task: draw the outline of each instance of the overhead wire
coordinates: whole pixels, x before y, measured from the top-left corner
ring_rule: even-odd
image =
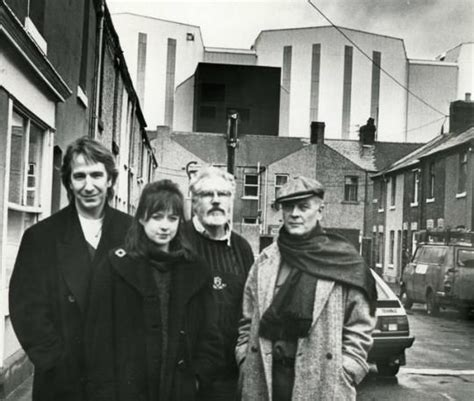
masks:
[[[390,73],[386,70],[380,65],[375,62],[360,46],[347,35],[325,15],[311,0],[306,1],[334,28],[345,38],[363,55],[367,58],[378,68],[398,85],[405,90],[412,96],[429,108],[445,117],[449,116],[444,113],[430,104],[418,95],[416,94],[408,88]]]

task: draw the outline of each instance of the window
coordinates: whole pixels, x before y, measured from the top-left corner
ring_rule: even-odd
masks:
[[[469,267],[474,267],[474,251],[465,249],[462,249],[458,251],[458,257],[457,264],[458,266]]]
[[[258,224],[258,219],[255,217],[244,217],[243,220],[243,224],[247,224],[254,225]]]
[[[384,234],[381,232],[379,232],[378,237],[378,241],[377,245],[378,249],[377,256],[377,264],[382,265],[383,263],[383,259],[384,241]]]
[[[382,211],[384,210],[386,201],[386,181],[383,179],[382,178],[379,182],[379,189],[380,197],[379,210]]]
[[[358,177],[354,176],[345,176],[344,193],[344,200],[348,202],[357,202],[358,200]]]
[[[201,100],[204,102],[221,102],[225,101],[226,88],[224,84],[203,83],[201,87]]]
[[[239,122],[248,122],[250,119],[250,110],[247,108],[242,108],[232,107],[228,107],[230,108],[226,108],[226,116],[229,116],[231,113],[236,112],[238,113],[239,118]]]
[[[391,206],[395,206],[396,200],[396,176],[393,176],[391,179],[391,191],[390,204]]]
[[[12,132],[11,145],[10,174],[9,181],[9,202],[21,206],[29,206],[36,207],[40,206],[39,190],[41,183],[41,166],[43,135],[44,133],[42,129],[28,119],[13,111],[12,119],[11,134]]]
[[[458,184],[458,191],[457,189],[458,194],[464,193],[466,190],[467,168],[467,157],[468,159],[467,151],[464,151],[459,154],[459,163]]]
[[[278,193],[281,187],[285,185],[288,181],[289,175],[277,174],[275,176],[275,199],[278,197]]]
[[[419,195],[420,175],[420,170],[417,169],[412,171],[412,205],[414,206],[418,204]]]
[[[210,119],[215,119],[216,115],[216,108],[211,106],[200,106],[199,113],[199,114],[201,118]]]
[[[392,230],[391,229],[389,240],[390,240],[389,253],[389,264],[392,265],[394,264],[394,259],[395,241],[395,232]]]
[[[435,163],[433,162],[432,161],[429,165],[429,170],[428,175],[429,173],[428,182],[428,197],[429,199],[433,199],[434,198],[435,178]]]
[[[30,226],[36,223],[40,214],[48,212],[51,205],[51,198],[47,199],[52,190],[51,186],[45,187],[45,182],[52,182],[46,176],[52,179],[52,158],[50,168],[43,169],[48,155],[43,149],[46,143],[47,129],[37,124],[29,118],[14,109],[10,123],[11,132],[11,143],[9,151],[10,156],[8,184],[8,206],[6,225],[7,229],[5,247],[6,282],[8,283],[23,232]]]
[[[258,175],[256,174],[245,174],[244,179],[244,197],[258,197]]]

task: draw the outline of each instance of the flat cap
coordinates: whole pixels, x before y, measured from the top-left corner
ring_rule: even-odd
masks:
[[[277,194],[276,202],[279,203],[287,202],[307,198],[314,196],[319,196],[322,200],[324,195],[325,190],[322,184],[315,180],[304,176],[296,177],[280,188]]]

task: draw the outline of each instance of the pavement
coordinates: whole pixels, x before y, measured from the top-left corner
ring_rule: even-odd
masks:
[[[31,401],[32,399],[32,384],[33,378],[31,377],[28,379],[20,386],[6,398],[6,401]]]

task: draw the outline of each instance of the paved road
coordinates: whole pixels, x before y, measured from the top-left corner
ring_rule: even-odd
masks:
[[[415,304],[409,315],[410,328],[416,339],[414,345],[406,352],[407,360],[407,365],[401,369],[397,378],[383,378],[378,376],[374,369],[358,389],[358,401],[372,401],[379,400],[402,401],[474,401],[474,321],[462,319],[455,310],[443,310],[438,318],[426,315],[423,305]]]
[[[474,401],[474,320],[467,320],[461,319],[455,310],[442,311],[439,317],[433,317],[426,315],[423,305],[415,304],[409,315],[410,328],[416,339],[413,347],[406,351],[407,365],[401,369],[396,378],[385,378],[377,376],[375,366],[367,378],[358,389],[357,401]],[[7,401],[31,401],[31,380],[9,397]]]

